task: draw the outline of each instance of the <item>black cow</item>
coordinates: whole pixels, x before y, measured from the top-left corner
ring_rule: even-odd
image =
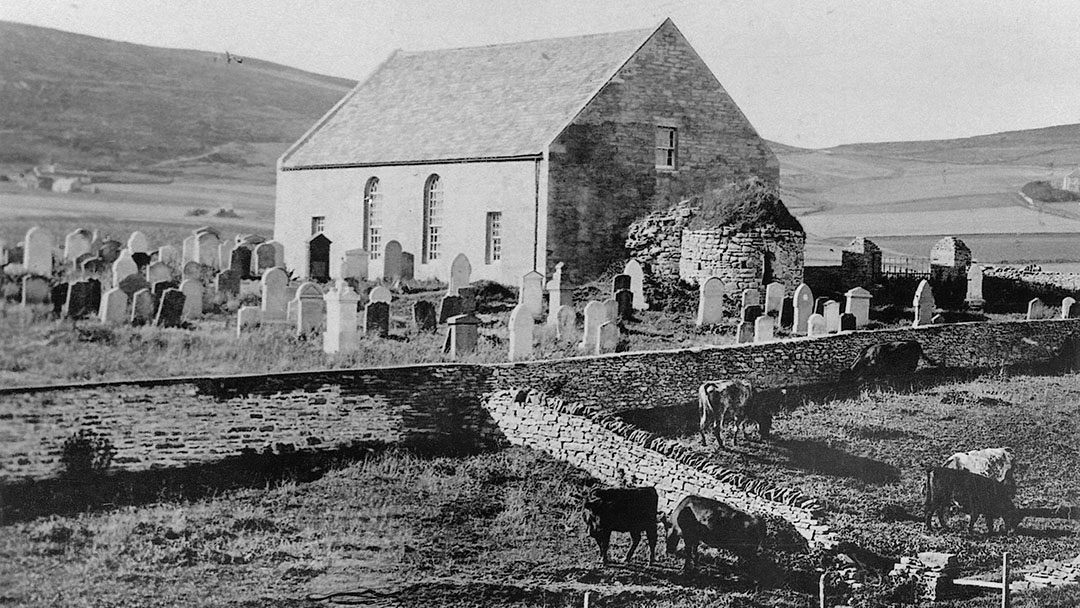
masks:
[[[909,341],[895,341],[876,344],[868,346],[862,350],[849,369],[856,377],[902,375],[913,373],[918,365],[920,358],[925,358],[920,343],[908,340]]]
[[[650,547],[649,564],[654,564],[657,532],[658,494],[653,486],[643,488],[593,488],[585,498],[583,516],[589,535],[595,539],[599,547],[602,563],[607,564],[609,560],[608,555],[611,533],[614,531],[630,533],[632,542],[625,558],[626,563],[630,560],[640,541],[642,530],[646,534]]]
[[[724,447],[723,434],[724,421],[730,416],[734,423],[733,443],[737,443],[738,437],[745,422],[750,419],[758,424],[759,436],[763,439],[767,439],[771,430],[772,414],[764,404],[754,402],[754,392],[751,383],[741,380],[708,381],[701,384],[698,391],[699,413],[699,427],[702,445],[706,445],[706,431],[712,431],[720,447]]]
[[[696,567],[698,543],[703,543],[710,546],[731,551],[741,558],[750,558],[764,547],[766,526],[760,518],[734,508],[722,502],[690,494],[681,500],[672,511],[665,523],[668,529],[666,542],[668,554],[674,553],[681,538],[686,548],[685,570],[690,571]]]
[[[1022,517],[1013,505],[1008,487],[1004,484],[992,479],[963,470],[940,467],[933,467],[926,470],[925,500],[924,504],[925,516],[925,525],[928,531],[932,529],[932,516],[936,514],[941,528],[948,529],[946,515],[954,501],[969,512],[968,533],[972,533],[975,523],[981,515],[985,516],[988,533],[995,533],[995,520],[1000,517],[1003,521],[1003,531],[1008,532],[1015,530]]]

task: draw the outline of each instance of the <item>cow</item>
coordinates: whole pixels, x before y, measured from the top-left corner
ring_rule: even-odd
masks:
[[[1003,448],[987,448],[955,453],[945,460],[941,466],[947,468],[966,471],[992,479],[1004,485],[1010,497],[1015,496],[1016,484],[1014,473],[1014,455],[1009,447]]]
[[[903,375],[913,373],[917,368],[920,358],[925,358],[920,343],[908,340],[906,341],[893,341],[870,345],[864,348],[850,367],[850,371],[855,377]]]
[[[698,543],[702,543],[717,548],[729,550],[744,559],[752,557],[764,548],[766,527],[762,519],[718,501],[690,494],[679,502],[665,521],[667,529],[666,545],[668,554],[674,554],[681,538],[685,545],[686,552],[684,569],[688,572],[696,568]]]
[[[931,467],[926,470],[924,521],[927,531],[932,530],[932,516],[936,514],[941,528],[948,529],[946,518],[947,513],[954,501],[969,512],[968,533],[973,532],[974,526],[980,516],[985,516],[988,533],[996,533],[995,522],[1000,517],[1003,521],[1003,531],[1008,532],[1015,530],[1020,521],[1021,516],[1013,504],[1007,487],[998,481],[964,470],[940,467]]]
[[[712,430],[720,448],[724,447],[723,434],[723,426],[729,412],[734,423],[733,444],[737,444],[738,436],[746,420],[752,420],[758,424],[759,436],[763,439],[767,439],[771,428],[772,415],[765,406],[752,404],[753,389],[750,383],[742,380],[708,381],[701,384],[698,391],[699,424],[702,446],[707,445],[706,431]]]
[[[585,497],[583,517],[589,535],[596,540],[600,551],[602,564],[609,563],[608,552],[612,531],[629,532],[631,536],[631,544],[625,558],[628,563],[640,541],[642,530],[646,534],[650,548],[649,561],[650,566],[654,563],[657,538],[658,495],[654,487],[640,488],[593,488]]]

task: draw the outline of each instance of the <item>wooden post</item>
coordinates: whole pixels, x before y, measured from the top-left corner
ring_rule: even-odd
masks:
[[[1008,552],[1003,552],[1002,579],[1002,595],[1001,608],[1010,608],[1011,603],[1010,598],[1009,567],[1009,556]]]
[[[827,608],[826,603],[826,591],[825,593],[827,571],[822,573],[819,579],[819,608]]]
[[[586,591],[584,597],[584,608],[589,608],[590,604],[590,591]]]

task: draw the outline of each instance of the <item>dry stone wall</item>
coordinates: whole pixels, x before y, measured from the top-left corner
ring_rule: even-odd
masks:
[[[684,230],[682,234],[679,264],[679,277],[691,283],[698,284],[711,276],[717,276],[734,292],[757,287],[775,281],[788,285],[790,292],[803,281],[805,235],[795,231],[764,227],[750,231],[740,232],[729,226],[714,230]],[[765,277],[766,263],[763,258],[771,255],[770,268],[772,277]]]

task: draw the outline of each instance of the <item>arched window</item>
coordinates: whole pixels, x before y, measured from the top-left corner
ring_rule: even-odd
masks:
[[[423,219],[422,264],[440,258],[440,237],[442,210],[444,202],[440,176],[433,174],[427,180],[424,192]]]
[[[369,252],[369,259],[378,259],[381,254],[381,212],[382,198],[379,192],[379,181],[377,177],[372,177],[367,181],[364,194],[363,223],[363,248]]]

